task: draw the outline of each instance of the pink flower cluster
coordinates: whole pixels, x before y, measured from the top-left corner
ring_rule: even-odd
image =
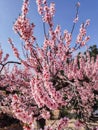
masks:
[[[77,37],[76,42],[77,43],[81,45],[82,46],[83,46],[87,43],[85,42],[88,42],[90,38],[89,36],[86,36],[86,29],[90,22],[90,20],[87,20],[85,24],[81,24],[80,29],[80,31]]]
[[[55,4],[53,3],[50,4],[50,8],[47,4],[47,1],[45,0],[36,0],[36,2],[38,6],[38,12],[41,16],[42,15],[43,20],[44,22],[49,24],[50,27],[54,26],[53,25],[52,21],[55,11]]]
[[[22,13],[18,18],[14,25],[14,29],[16,33],[18,33],[23,40],[28,41],[34,41],[35,38],[34,37],[32,34],[33,34],[33,32],[35,25],[32,23],[31,25],[29,20],[30,19],[26,18],[26,16],[28,12],[28,5],[29,1],[27,0],[25,0],[22,7]]]
[[[69,119],[65,117],[61,119],[60,120],[58,127],[58,130],[61,130],[68,126],[68,123]]]

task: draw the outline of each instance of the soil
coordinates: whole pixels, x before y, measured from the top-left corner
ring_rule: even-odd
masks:
[[[0,116],[0,130],[23,130],[19,120],[15,119],[16,118],[11,117],[6,114],[1,113]]]

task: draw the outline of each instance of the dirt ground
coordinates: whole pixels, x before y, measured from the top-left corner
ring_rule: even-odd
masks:
[[[9,126],[4,127],[0,128],[0,130],[23,130],[21,126],[21,124],[20,126],[18,122],[13,124],[12,124]],[[75,125],[74,124],[76,120],[75,119],[71,119],[69,122],[68,127],[63,130],[76,130],[75,127]],[[51,127],[51,125],[55,128],[59,122],[60,121],[56,119],[54,120],[48,120],[46,121],[46,125],[50,125]],[[87,124],[91,126],[90,128],[92,128],[94,125],[94,127],[98,127],[98,121],[94,122],[91,122]],[[39,127],[38,129],[37,125],[35,121],[35,130],[39,130]],[[4,123],[6,119],[7,123],[8,121],[12,121],[10,120],[8,120],[7,117],[4,119]],[[55,115],[56,115],[55,118],[58,118],[58,112],[56,112]],[[80,127],[82,128],[78,130],[87,130],[83,127]],[[0,119],[1,120],[3,119],[2,118],[2,116]],[[0,123],[2,122],[0,121]],[[10,122],[10,123],[11,123],[12,122]],[[55,129],[54,128],[54,130],[55,130]]]
[[[70,122],[67,128],[63,129],[66,130],[77,130],[75,128],[74,121],[75,123],[75,119],[72,119],[68,122]],[[53,127],[54,125],[54,129],[59,122],[57,121],[59,120],[53,121],[55,120],[47,120],[46,124],[49,125],[49,123],[51,127],[51,123]],[[90,128],[92,128],[94,125],[94,127],[98,127],[98,122],[94,123],[91,122],[87,124],[91,126]],[[87,130],[83,127],[82,127],[78,130]]]

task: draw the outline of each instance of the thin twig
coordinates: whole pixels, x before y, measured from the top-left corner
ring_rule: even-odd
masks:
[[[47,39],[46,29],[45,24],[45,22],[43,22],[43,29],[45,38]]]
[[[78,17],[79,7],[80,6],[76,5],[76,12],[75,19]],[[76,23],[74,22],[72,27],[71,34],[72,36]]]

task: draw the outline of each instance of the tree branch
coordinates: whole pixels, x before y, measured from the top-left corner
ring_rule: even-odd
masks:
[[[19,64],[20,65],[22,63],[15,61],[9,61],[5,63],[3,64],[4,63],[0,63],[1,67],[2,66],[0,70],[0,74],[1,73],[3,69],[6,65],[11,63],[14,64]]]

